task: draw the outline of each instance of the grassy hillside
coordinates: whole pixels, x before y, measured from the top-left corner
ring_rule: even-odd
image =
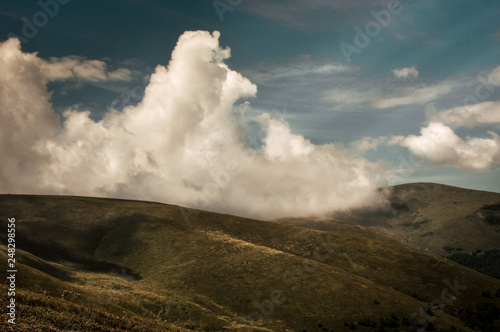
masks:
[[[316,229],[355,232],[363,236],[362,232],[374,232],[374,236],[385,241],[383,235],[389,236],[393,241],[410,244],[417,248],[434,254],[441,257],[447,257],[459,263],[495,277],[500,278],[500,194],[466,189],[430,183],[417,183],[400,185],[384,189],[389,189],[391,193],[389,197],[390,204],[387,208],[376,210],[369,210],[363,209],[338,213],[330,218],[315,219],[307,218],[277,220],[281,223]]]
[[[75,197],[2,195],[0,199],[0,219],[16,217],[18,252],[18,299],[27,305],[20,307],[19,322],[64,330],[64,324],[74,324],[83,331],[131,329],[135,326],[149,326],[145,330],[177,330],[332,331],[356,330],[365,331],[416,331],[423,326],[429,330],[452,331],[470,331],[474,328],[492,332],[499,321],[500,281],[448,261],[431,256],[366,229],[349,232],[347,225],[328,232],[187,209],[169,205],[145,202]],[[2,258],[6,260],[6,247],[2,244],[0,251]],[[40,313],[43,307],[51,308],[44,316]]]

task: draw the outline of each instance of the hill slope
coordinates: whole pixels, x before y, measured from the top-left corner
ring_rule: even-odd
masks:
[[[335,217],[354,224],[368,226],[401,241],[410,243],[421,249],[427,250],[439,256],[448,257],[453,260],[482,272],[500,278],[500,194],[496,193],[472,190],[431,183],[402,184],[389,188],[391,192],[390,198],[391,206],[389,210],[375,211],[366,211],[360,210],[336,215]]]
[[[417,183],[400,185],[382,189],[390,191],[389,200],[391,205],[386,208],[377,210],[361,209],[337,213],[330,218],[286,218],[275,221],[283,224],[300,226],[314,229],[364,233],[368,232],[380,239],[388,240],[387,236],[394,241],[408,244],[441,257],[447,257],[459,263],[500,279],[500,194],[466,189],[431,183]]]
[[[423,253],[373,232],[320,231],[154,203],[78,197],[2,195],[0,199],[0,219],[16,218],[16,235],[20,299],[31,305],[20,306],[19,323],[31,324],[36,321],[61,330],[64,324],[79,324],[84,331],[95,322],[101,330],[112,330],[119,316],[131,326],[143,324],[159,329],[240,330],[251,328],[256,331],[338,331],[356,329],[361,331],[400,330],[415,331],[423,326],[444,331],[479,329],[492,332],[499,321],[500,281],[447,261]],[[39,320],[37,306],[52,307],[53,315]],[[1,245],[1,257],[6,260],[6,247]],[[81,309],[75,309],[71,305],[80,305]]]
[[[477,249],[487,250],[500,249],[500,194],[496,193],[473,190],[431,183],[417,183],[400,185],[392,187],[390,198],[391,206],[390,210],[381,211],[377,214],[367,211],[353,211],[349,214],[337,215],[340,219],[368,226],[378,227],[391,234],[406,239],[419,247],[426,248],[430,251],[442,255],[447,254],[443,247],[447,246],[463,248],[464,251],[472,252]]]

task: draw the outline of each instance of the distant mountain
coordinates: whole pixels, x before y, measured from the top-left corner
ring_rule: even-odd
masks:
[[[363,227],[363,229],[386,235],[402,243],[406,243],[439,256],[446,257],[482,272],[500,278],[500,194],[496,193],[473,190],[431,183],[416,183],[400,185],[382,189],[390,191],[390,206],[384,209],[374,210],[363,209],[338,213],[329,218],[324,218],[320,220],[312,220],[308,218],[298,219],[288,219],[286,223],[304,227],[326,230],[337,230],[345,222]]]
[[[444,331],[496,331],[500,320],[500,281],[444,259],[430,255],[370,228],[340,222],[324,231],[254,220],[155,203],[79,197],[0,195],[0,219],[16,218],[18,331],[61,331],[65,330],[90,331],[164,331],[175,330],[224,331],[418,331],[422,329]],[[6,239],[2,238],[0,257],[7,262]],[[7,293],[6,276],[2,275],[1,293]],[[408,204],[408,210],[413,209],[413,201],[400,200],[398,204]],[[0,326],[8,326],[5,315],[1,315]],[[6,296],[1,296],[0,305],[6,308]],[[405,207],[396,211],[404,217]]]

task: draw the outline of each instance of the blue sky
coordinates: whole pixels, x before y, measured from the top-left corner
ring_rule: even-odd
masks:
[[[315,145],[339,143],[357,157],[384,164],[390,173],[390,184],[425,181],[500,192],[500,140],[493,135],[500,134],[500,19],[500,3],[496,1],[448,0],[402,1],[245,0],[197,1],[192,0],[164,1],[115,0],[103,1],[19,1],[4,2],[0,8],[0,37],[2,41],[13,35],[20,37],[23,53],[35,52],[43,59],[72,56],[103,61],[109,71],[124,68],[130,70],[130,79],[101,81],[57,80],[48,83],[53,108],[59,115],[70,106],[89,111],[91,120],[100,121],[111,108],[120,110],[127,105],[136,105],[142,98],[142,93],[156,65],[167,65],[180,35],[189,30],[221,31],[220,44],[231,48],[231,57],[225,61],[229,68],[240,73],[257,86],[256,98],[249,98],[249,108],[238,120],[244,127],[246,137],[257,150],[264,142],[259,117],[265,113],[287,122],[293,134],[300,135]],[[41,18],[46,3],[52,11],[54,2],[59,7],[35,33],[24,26]],[[356,48],[356,38],[367,44]],[[346,47],[357,50],[346,57]],[[474,164],[470,158],[481,160]]]

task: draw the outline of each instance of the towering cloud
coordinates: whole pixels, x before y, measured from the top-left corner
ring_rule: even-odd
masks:
[[[256,96],[257,87],[223,62],[230,56],[230,50],[219,46],[219,32],[185,32],[179,39],[168,67],[159,65],[152,75],[143,100],[136,106],[118,110],[110,110],[100,122],[92,121],[89,111],[65,110],[61,124],[50,104],[46,84],[47,80],[77,77],[88,80],[127,79],[127,71],[107,73],[102,64],[74,57],[46,60],[21,52],[19,42],[12,39],[0,45],[0,125],[2,166],[0,176],[0,191],[15,193],[56,193],[144,199],[262,218],[328,213],[334,210],[379,204],[385,200],[380,197],[372,180],[381,173],[380,166],[350,155],[341,144],[314,145],[302,136],[293,134],[286,122],[263,115],[259,122],[266,133],[261,150],[252,149],[243,134],[243,129],[238,123],[233,106],[238,100]]]
[[[41,73],[42,61],[33,54],[20,53],[20,42],[16,39],[11,39],[0,45],[0,108],[0,187],[2,192],[18,192],[43,191],[48,180],[41,175],[51,162],[52,155],[40,153],[38,149],[42,143],[53,139],[59,128],[59,118],[54,112],[49,102],[50,95],[46,88],[46,79]]]

